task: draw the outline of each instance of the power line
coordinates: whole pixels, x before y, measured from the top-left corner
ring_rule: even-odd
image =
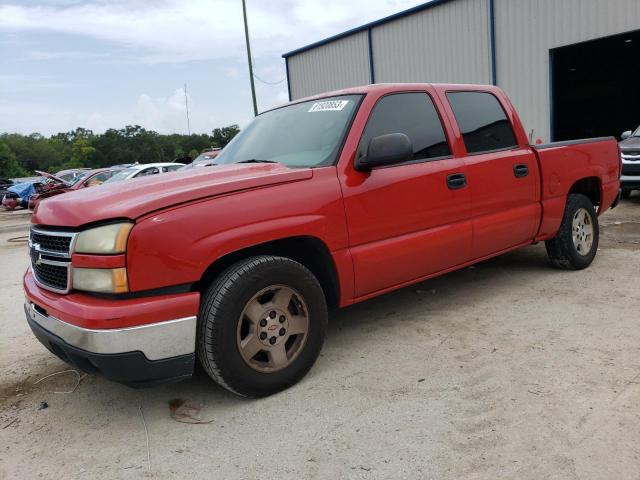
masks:
[[[276,82],[270,82],[265,80],[261,78],[256,74],[254,72],[253,76],[259,81],[267,85],[276,85],[280,84],[286,80],[286,77],[284,77],[280,80]]]
[[[277,85],[285,81],[286,80],[286,76],[281,79],[281,80],[274,82],[270,82],[265,80],[260,77],[254,72],[253,71],[253,76],[258,80],[263,83],[269,85]],[[252,57],[252,62],[255,66],[256,63],[255,58]]]

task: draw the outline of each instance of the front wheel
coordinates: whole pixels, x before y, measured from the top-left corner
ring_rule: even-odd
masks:
[[[310,369],[319,355],[325,335],[328,314],[324,293],[316,277],[303,265],[288,258],[264,255],[248,258],[231,266],[212,283],[204,296],[200,311],[197,344],[198,357],[207,374],[222,386],[239,395],[253,397],[263,397],[285,389],[299,381]]]
[[[558,268],[570,270],[577,270],[586,268],[592,263],[597,251],[599,240],[599,225],[594,206],[589,198],[581,194],[570,194],[568,197],[562,222],[556,237],[545,242],[547,252],[552,264]]]
[[[630,198],[631,194],[631,190],[629,189],[622,189],[621,192],[621,199],[622,199],[626,200]]]

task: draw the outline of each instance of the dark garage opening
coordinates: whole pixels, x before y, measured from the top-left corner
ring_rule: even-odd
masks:
[[[551,50],[552,114],[552,140],[558,141],[591,137],[612,136],[619,138],[623,131],[632,130],[640,125],[640,30],[632,32],[559,48]]]

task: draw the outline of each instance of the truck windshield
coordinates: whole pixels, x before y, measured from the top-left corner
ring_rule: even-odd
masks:
[[[344,138],[361,99],[361,95],[347,95],[319,99],[287,106],[266,112],[258,116],[229,143],[215,160],[215,164],[230,164],[250,161],[255,162],[277,162],[292,167],[315,167],[331,165],[335,162]]]

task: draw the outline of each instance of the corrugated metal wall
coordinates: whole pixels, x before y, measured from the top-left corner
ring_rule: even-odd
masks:
[[[488,0],[460,0],[449,2],[372,28],[373,61],[376,82],[418,82],[441,83],[491,83],[488,8]]]
[[[526,129],[535,129],[535,137],[540,137],[545,141],[550,140],[550,72],[549,49],[634,30],[640,29],[640,0],[495,0],[497,81],[499,86],[505,90],[518,110]]]
[[[292,100],[327,91],[361,85],[370,84],[368,38],[368,33],[364,31],[352,35],[290,57],[288,61],[288,71]]]
[[[497,84],[507,92],[518,110],[526,129],[545,141],[550,141],[550,49],[634,30],[640,29],[640,0],[494,0],[497,77]],[[489,0],[454,0],[373,26],[371,32],[375,82],[422,82],[491,83],[491,55],[489,17]],[[312,49],[290,56],[288,60],[291,97],[295,99],[329,90],[370,83],[368,34],[365,30]]]

